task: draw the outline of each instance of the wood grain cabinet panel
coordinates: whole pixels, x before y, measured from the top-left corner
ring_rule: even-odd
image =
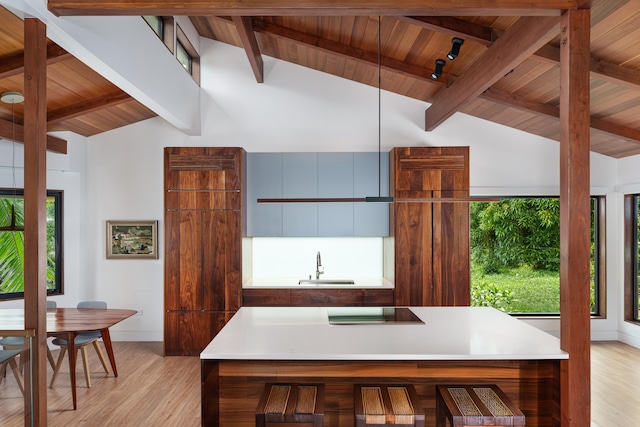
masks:
[[[165,150],[165,355],[198,355],[236,310],[242,305],[242,253],[241,242],[245,221],[242,210],[245,204],[245,192],[243,187],[245,156],[244,150],[237,148],[224,148],[170,147]]]
[[[426,202],[397,202],[393,204],[393,219],[395,290],[395,305],[439,306],[444,305],[470,305],[469,206],[468,202]],[[390,154],[391,191],[396,198],[419,199],[424,198],[469,198],[469,147],[402,147],[393,149]]]

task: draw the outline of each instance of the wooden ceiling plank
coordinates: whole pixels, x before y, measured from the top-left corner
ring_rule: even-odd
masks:
[[[377,52],[371,52],[356,48],[333,41],[268,23],[262,20],[254,20],[254,29],[266,37],[273,37],[306,46],[332,54],[338,55],[364,64],[377,66],[378,62]],[[434,81],[427,75],[430,71],[422,67],[409,64],[401,61],[386,57],[381,57],[381,68],[434,84],[445,85],[447,80],[443,78],[438,81]]]
[[[24,126],[17,124],[12,124],[11,121],[0,119],[0,137],[9,140],[14,140],[19,143],[24,144]],[[47,151],[63,154],[67,154],[67,141],[63,139],[49,135],[47,135]]]
[[[258,43],[253,29],[252,18],[248,16],[234,16],[232,19],[235,25],[254,74],[258,83],[264,83],[264,68],[263,61]]]
[[[450,87],[439,94],[426,112],[425,128],[428,132],[434,129],[457,111],[470,100],[476,97],[543,46],[559,32],[559,19],[552,17],[522,17],[502,36],[488,48],[484,55],[467,69]]]
[[[0,79],[6,78],[24,73],[24,52],[22,51],[15,54],[0,58]],[[48,44],[47,49],[47,66],[73,57],[67,52],[56,44]]]
[[[180,15],[203,16],[215,15],[244,16],[258,15],[277,16],[372,15],[478,16],[559,16],[562,11],[578,7],[578,0],[545,0],[531,1],[495,0],[478,0],[474,2],[461,2],[457,0],[431,0],[427,2],[420,0],[385,0],[373,2],[364,0],[338,0],[330,2],[323,0],[273,0],[265,4],[264,0],[214,0],[206,2],[199,0],[183,0],[179,2],[172,0],[48,0],[47,6],[50,11],[59,16],[86,15]]]
[[[119,91],[114,93],[109,94],[70,105],[64,107],[59,109],[50,111],[47,116],[47,124],[49,125],[57,123],[62,121],[67,120],[112,106],[117,105],[132,99],[128,94],[122,91]]]

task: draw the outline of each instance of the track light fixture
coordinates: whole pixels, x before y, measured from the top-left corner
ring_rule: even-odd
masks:
[[[445,60],[441,59],[437,59],[435,62],[436,65],[434,70],[431,75],[431,79],[436,80],[442,75],[444,64],[445,66]]]
[[[448,60],[454,60],[459,54],[461,45],[464,43],[464,40],[460,38],[456,37],[455,36],[452,40],[452,47],[450,51],[447,55]]]

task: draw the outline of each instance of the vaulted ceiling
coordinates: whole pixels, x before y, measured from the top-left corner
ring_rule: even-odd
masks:
[[[425,129],[432,130],[457,111],[556,140],[560,137],[559,113],[560,11],[548,6],[553,3],[572,3],[540,0],[538,10],[505,11],[503,16],[490,16],[478,9],[434,10],[428,15],[422,11],[342,9],[334,12],[320,9],[273,13],[257,8],[245,11],[218,9],[189,8],[190,1],[182,3],[201,36],[244,48],[258,84],[266,79],[262,69],[262,57],[269,56],[351,80],[431,103],[425,114]],[[591,2],[591,150],[617,159],[640,153],[640,0],[601,0]],[[53,44],[49,46],[48,79],[48,131],[67,130],[89,136],[152,117],[154,113],[60,48]],[[0,92],[20,90],[23,84],[22,63],[23,35],[22,20],[0,7]],[[57,13],[84,14],[68,4],[120,4],[139,7],[145,1],[111,2],[97,0],[90,2],[50,0],[48,5],[61,6]],[[21,124],[22,108],[16,104],[13,114],[9,105],[1,104],[0,109],[0,136],[14,113]],[[458,57],[453,60],[446,59],[454,37],[464,40]],[[145,10],[93,10],[101,14],[147,14]],[[442,74],[436,81],[430,76],[438,59],[445,60]],[[172,10],[155,11],[176,14]],[[495,0],[492,4],[509,3]]]

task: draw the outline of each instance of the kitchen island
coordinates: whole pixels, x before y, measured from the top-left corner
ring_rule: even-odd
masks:
[[[435,385],[440,384],[498,384],[527,416],[527,426],[553,426],[559,419],[559,379],[560,361],[569,357],[561,348],[558,339],[517,319],[491,308],[453,307],[364,307],[342,308],[316,307],[242,307],[201,354],[202,392],[202,424],[206,426],[254,426],[254,412],[264,385],[268,382],[313,382],[325,384],[325,426],[353,426],[353,384],[358,383],[409,383],[415,385],[429,426],[435,419]]]

